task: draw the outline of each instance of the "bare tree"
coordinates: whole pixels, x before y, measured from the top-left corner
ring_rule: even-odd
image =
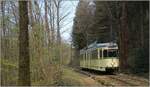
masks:
[[[2,32],[3,32],[2,35],[4,37],[4,41],[3,42],[5,43],[2,43],[6,45],[6,39],[5,41],[6,31],[5,18],[5,1],[1,1],[1,5],[2,15],[2,24],[1,22],[2,26],[2,29],[3,27]],[[4,58],[6,58],[6,52],[4,48],[3,50],[4,54]],[[3,45],[2,48],[4,47]]]
[[[7,54],[6,53],[6,48],[5,50],[6,42],[6,36],[5,38],[6,34],[6,30],[5,19],[5,1],[1,1],[1,10],[2,14],[1,27],[2,25],[1,34],[1,49],[2,57],[1,55],[2,59],[5,59]],[[1,72],[1,79],[2,77],[1,81],[1,85],[5,85],[7,83],[6,79],[7,80],[6,76],[4,72]],[[0,67],[5,67],[3,65]],[[1,61],[1,63],[2,63],[2,62]]]
[[[47,32],[48,45],[48,50],[50,54],[50,50],[51,40],[51,32],[49,28],[48,17],[48,5],[47,0],[44,1],[45,5],[45,29]],[[49,59],[51,59],[50,57]],[[50,62],[51,62],[51,61],[50,60]]]
[[[13,1],[10,2],[11,4],[12,11],[14,16],[15,24],[18,24],[18,19],[17,21],[18,18],[17,11],[16,7],[17,9],[17,7]]]
[[[32,27],[34,23],[34,19],[32,11],[33,11],[32,2],[33,1],[29,1],[29,9],[30,19],[30,23]]]

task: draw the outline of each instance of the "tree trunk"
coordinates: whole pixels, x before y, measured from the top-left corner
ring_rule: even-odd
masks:
[[[110,27],[110,42],[113,41],[113,25],[112,27],[113,23],[113,21],[112,23],[113,18],[111,10],[108,3],[106,3],[106,7],[108,11],[109,15],[109,19],[110,19],[109,23]]]
[[[19,35],[19,77],[18,84],[21,86],[30,86],[30,64],[29,49],[29,42],[28,27],[28,19],[29,21],[28,16],[28,8],[27,1],[19,1],[19,17],[20,15],[19,22],[19,26],[20,30]]]
[[[58,0],[54,0],[54,2],[56,9],[56,16],[57,20],[56,18],[57,30],[57,37],[56,35],[57,39],[56,43],[57,45],[57,51],[58,65],[58,70],[59,68],[58,73],[57,81],[55,82],[58,82],[58,85],[60,81],[61,83],[62,77],[62,71],[61,66],[62,62],[61,51],[62,50],[61,46],[61,42],[60,29],[60,14],[59,16],[60,12],[60,6],[61,0],[56,1]]]
[[[59,9],[60,11],[60,1],[57,2],[54,0],[55,1],[56,11],[56,16],[57,14],[56,18],[57,17],[56,21],[57,25],[57,42],[58,52],[59,64],[61,63],[61,54],[60,56],[61,52],[61,42],[60,29],[60,25],[59,18],[60,20],[59,16],[60,17],[59,13],[60,15]]]
[[[29,8],[30,20],[31,27],[33,28],[34,22],[34,18],[32,12],[32,8],[33,10],[32,5],[32,1],[29,1]]]
[[[51,49],[50,45],[51,47],[51,36],[50,38],[51,34],[50,36],[51,33],[49,28],[48,17],[48,8],[47,10],[48,7],[47,0],[44,1],[45,5],[45,29],[47,32],[48,45],[48,49],[49,53],[51,53],[50,51],[50,47]],[[51,62],[51,57],[50,59],[51,54],[50,54],[49,59],[49,62]]]
[[[141,4],[140,7],[140,13],[141,21],[140,19],[141,23],[141,42],[140,40],[141,44],[142,49],[144,46],[144,34],[143,36],[144,31],[143,20],[143,4]]]
[[[54,31],[55,27],[54,25],[56,24],[54,24],[55,20],[54,22],[55,18],[54,17],[55,13],[53,12],[55,12],[54,7],[54,5],[52,5],[52,27],[53,25],[52,32],[52,42],[54,42],[55,38],[55,29]]]
[[[6,39],[6,32],[5,19],[5,1],[1,1],[1,6],[2,18],[1,22],[2,26],[1,35],[1,51],[2,55],[1,58],[2,56],[1,64],[2,66],[0,67],[4,68],[3,64],[2,63],[5,58],[6,60],[6,44],[7,46]],[[1,79],[2,77],[1,81],[1,85],[3,85],[7,84],[7,75],[3,72],[1,72]]]
[[[1,2],[2,16],[2,29],[3,27],[2,32],[3,32],[2,36],[4,37],[3,41],[2,45],[1,43],[3,50],[2,48],[3,52],[3,56],[5,59],[7,55],[6,54],[6,49],[5,49],[7,45],[6,36],[6,30],[5,17],[5,1],[3,1]]]
[[[121,47],[120,54],[121,58],[120,59],[121,65],[120,66],[122,70],[126,70],[128,67],[128,62],[127,64],[128,56],[128,25],[127,10],[127,2],[122,2],[122,13],[121,22],[121,26],[120,31],[121,29],[120,34],[121,41],[120,45],[121,43],[120,49]]]

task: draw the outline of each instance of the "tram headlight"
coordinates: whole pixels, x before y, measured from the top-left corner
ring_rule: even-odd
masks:
[[[115,65],[115,62],[112,62],[111,65]]]

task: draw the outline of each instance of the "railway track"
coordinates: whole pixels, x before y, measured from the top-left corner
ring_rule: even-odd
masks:
[[[90,77],[95,80],[99,83],[106,86],[148,86],[149,85],[149,81],[143,78],[138,77],[134,76],[132,76],[124,74],[110,75],[109,75],[102,73],[103,74],[97,73],[92,73],[87,71],[79,70],[74,70],[85,75],[89,77]]]
[[[146,83],[150,83],[149,82],[147,79],[143,78],[140,77],[140,78],[137,77],[132,75],[122,74],[118,74],[120,75],[126,78],[126,77],[131,79],[134,80]]]
[[[116,76],[107,76],[112,79],[120,82],[121,84],[118,85],[123,85],[123,86],[145,86],[146,84],[144,83],[144,84],[141,84],[142,83],[136,80],[130,79],[125,77],[125,78],[124,77],[121,77],[116,75]],[[148,85],[148,84],[147,85]]]

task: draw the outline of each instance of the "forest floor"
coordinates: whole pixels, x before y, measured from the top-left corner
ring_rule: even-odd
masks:
[[[149,75],[149,73],[140,73],[136,74],[137,76],[142,77],[148,79],[150,78]]]
[[[65,67],[63,71],[63,81],[64,81],[62,85],[67,86],[99,86],[102,85],[93,79],[85,75],[74,71],[74,69],[72,68],[66,67],[68,68]]]
[[[64,77],[69,77],[71,79],[75,79],[73,80],[69,80],[73,82],[69,82],[67,83],[72,83],[72,85],[77,86],[82,86],[80,85],[85,86],[148,86],[149,84],[149,80],[142,77],[137,76],[133,75],[125,74],[122,73],[114,75],[112,74],[98,73],[88,72],[90,71],[77,70],[70,68],[65,68],[64,70],[65,74]],[[68,84],[63,84],[66,85]],[[66,81],[65,79],[64,81]]]
[[[79,70],[78,71],[74,68],[63,66],[61,67],[63,70],[62,80],[60,84],[62,86],[139,86],[143,87],[144,86],[148,86],[149,84],[149,78],[148,80],[149,75],[148,73],[144,73],[144,75],[139,75],[125,74],[122,73],[114,75],[102,73],[98,73],[91,71],[92,72],[87,71]],[[8,76],[9,74],[9,77],[17,77],[17,73],[13,73],[9,71],[17,72],[17,68],[18,68],[17,64],[10,63],[9,61],[4,61],[3,63],[2,61],[3,69],[2,67],[2,72],[3,72]],[[13,85],[12,83],[16,84],[17,78],[9,78],[7,82],[10,82],[6,84],[9,84]],[[43,85],[41,84],[45,85],[45,83],[41,83],[40,82],[32,84],[35,85]],[[11,71],[6,70],[8,71],[4,70],[8,68],[5,67],[9,67],[9,70]],[[143,78],[143,76],[145,77],[147,78]]]

